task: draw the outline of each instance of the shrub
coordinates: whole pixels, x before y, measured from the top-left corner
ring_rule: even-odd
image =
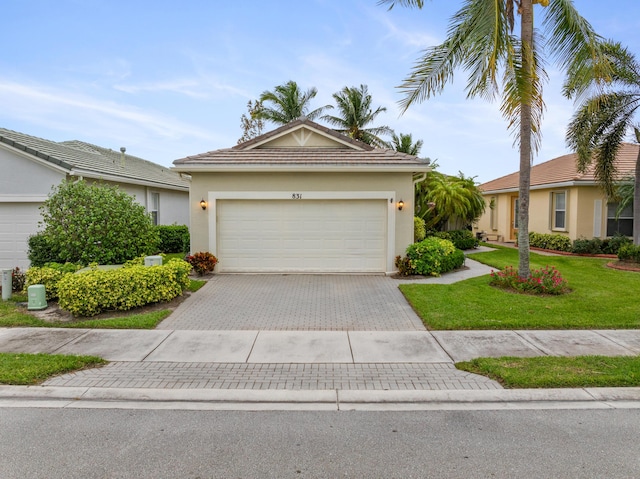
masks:
[[[214,255],[208,252],[198,252],[193,255],[188,255],[185,259],[193,268],[197,274],[202,275],[213,271],[218,260]]]
[[[158,248],[162,253],[180,253],[189,251],[190,243],[190,236],[188,227],[185,225],[157,225],[156,229],[159,235],[159,240],[160,240]]]
[[[25,273],[18,267],[15,267],[12,272],[12,292],[23,292],[24,288],[26,277]]]
[[[41,207],[44,226],[43,235],[55,254],[54,260],[76,262],[86,265],[94,262],[101,264],[120,264],[127,260],[142,255],[156,253],[159,241],[158,233],[152,224],[151,219],[143,206],[135,202],[134,198],[112,186],[89,184],[83,181],[63,181],[53,192]]]
[[[616,235],[606,240],[606,245],[603,245],[603,252],[609,254],[618,254],[619,249],[624,245],[633,244],[632,240],[628,237],[623,235],[616,234]]]
[[[511,266],[507,266],[504,270],[497,272],[492,271],[490,284],[499,287],[525,293],[534,294],[546,294],[557,295],[562,294],[568,291],[567,282],[554,267],[547,267],[537,270],[532,270],[530,275],[527,279],[520,278],[517,271]]]
[[[579,238],[574,241],[572,247],[571,252],[577,254],[600,254],[603,252],[602,249],[603,243],[601,239],[597,238],[589,239],[583,238]]]
[[[530,232],[529,237],[530,246],[539,248],[566,252],[570,252],[572,248],[572,242],[568,236],[560,234],[546,234]]]
[[[395,265],[398,270],[398,274],[402,276],[409,276],[415,274],[415,271],[411,263],[411,260],[407,257],[396,256],[395,261]]]
[[[471,231],[467,230],[453,230],[449,231],[431,231],[427,233],[427,237],[432,236],[451,241],[455,247],[461,250],[465,250],[477,247],[479,243],[479,241]]]
[[[30,285],[41,284],[45,286],[46,298],[48,300],[54,300],[58,298],[58,285],[60,280],[66,275],[71,273],[61,271],[61,270],[46,266],[41,267],[32,267],[27,270],[24,288],[27,289]]]
[[[626,244],[621,246],[618,252],[618,259],[622,261],[628,261],[640,263],[640,245]]]
[[[32,266],[39,267],[44,266],[46,263],[59,261],[60,259],[52,240],[42,232],[33,235],[28,238],[28,249],[27,254]]]
[[[414,216],[414,242],[419,242],[426,238],[426,225],[424,219],[420,218],[421,217]]]
[[[104,270],[93,269],[88,271],[75,274],[67,274],[59,282],[59,306],[77,316],[92,316],[108,310],[126,310],[152,303],[170,300],[180,295],[191,284],[188,275],[191,267],[187,262],[177,259],[172,259],[165,265],[147,267],[138,265],[123,268]]]
[[[410,245],[407,249],[407,257],[409,260],[409,264],[415,273],[428,276],[438,276],[443,273],[453,270],[462,266],[465,260],[464,253],[455,247],[451,241],[433,237],[428,237],[421,242]]]

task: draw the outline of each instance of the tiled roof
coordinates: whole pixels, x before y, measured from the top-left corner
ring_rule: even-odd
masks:
[[[124,155],[123,163],[121,151],[115,151],[87,143],[75,140],[62,142],[55,142],[0,128],[0,142],[8,145],[68,170],[69,174],[80,174],[84,176],[96,178],[109,177],[130,183],[136,183],[155,184],[159,187],[176,187],[187,190],[189,186],[189,181],[183,178],[177,173],[168,168],[131,155]]]
[[[414,156],[388,149],[379,149],[352,139],[335,131],[306,119],[300,119],[234,147],[211,151],[176,160],[174,164],[179,170],[187,171],[191,168],[201,170],[247,169],[276,168],[285,169],[316,168],[320,169],[341,168],[376,168],[389,170],[398,169],[406,170],[413,168],[417,171],[427,171],[428,160],[420,159]],[[337,147],[298,146],[294,147],[269,147],[270,140],[304,127],[308,128],[325,137],[335,140]]]
[[[577,154],[571,153],[531,167],[531,187],[542,187],[555,184],[577,182],[593,184],[595,181],[593,163],[584,174],[577,171]],[[633,174],[640,146],[634,144],[624,143],[619,150],[615,163],[618,177],[622,178]],[[496,191],[517,189],[519,185],[519,171],[496,179],[478,186],[483,191]]]
[[[196,165],[201,164],[224,165],[321,165],[333,166],[376,165],[382,166],[389,165],[425,165],[425,161],[410,155],[387,149],[374,149],[370,151],[362,151],[344,148],[300,148],[270,148],[246,150],[238,150],[231,148],[212,151],[174,161],[174,165]]]

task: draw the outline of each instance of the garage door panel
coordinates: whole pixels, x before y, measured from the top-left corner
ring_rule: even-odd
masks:
[[[217,205],[218,254],[220,272],[278,272],[282,271],[331,272],[385,272],[387,213],[386,200],[314,201],[274,201],[218,200]]]
[[[38,222],[42,219],[38,207],[40,206],[35,203],[0,203],[0,268],[13,268],[18,266],[24,269],[29,265],[29,261],[27,257],[28,243],[28,237],[38,231]]]

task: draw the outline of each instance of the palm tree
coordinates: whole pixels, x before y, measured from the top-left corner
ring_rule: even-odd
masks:
[[[470,225],[480,217],[485,209],[485,201],[473,178],[467,178],[461,172],[458,177],[448,175],[432,170],[428,175],[426,180],[416,185],[416,216],[425,220],[427,229],[443,229],[448,224],[457,223],[464,227]]]
[[[372,98],[366,85],[360,85],[360,87],[345,87],[340,91],[333,94],[334,99],[340,116],[323,115],[322,119],[327,122],[338,127],[336,131],[345,134],[351,138],[366,143],[375,147],[388,147],[389,145],[378,136],[384,134],[391,134],[392,130],[387,126],[372,127],[366,128],[366,126],[372,123],[379,114],[386,111],[386,107],[379,107],[373,110],[372,105]]]
[[[313,87],[305,92],[302,92],[295,81],[289,81],[282,85],[276,86],[273,91],[264,91],[259,98],[260,108],[252,115],[256,118],[267,120],[279,125],[283,125],[303,117],[313,120],[319,116],[329,106],[325,106],[309,111],[309,103],[317,94],[317,89]]]
[[[423,140],[418,140],[413,144],[412,134],[406,134],[400,133],[397,135],[394,133],[392,133],[392,138],[391,145],[394,150],[415,156],[418,156],[423,145]]]
[[[602,88],[597,84],[595,78],[591,78],[590,90],[595,92],[586,97],[570,123],[567,133],[567,143],[578,155],[578,170],[584,172],[593,162],[595,176],[609,198],[616,198],[621,193],[628,205],[631,194],[633,199],[633,240],[635,245],[640,245],[640,149],[636,162],[633,182],[617,186],[618,177],[615,165],[615,160],[621,145],[628,133],[632,130],[635,142],[640,144],[640,125],[634,122],[636,112],[640,106],[640,64],[632,53],[618,43],[604,42],[603,49],[610,59],[612,67],[611,81]],[[565,87],[571,93],[575,92],[583,94],[589,91],[585,87],[575,90],[573,75],[567,81]]]
[[[405,96],[400,103],[404,110],[441,92],[453,78],[455,69],[461,67],[469,72],[467,87],[468,98],[479,96],[491,100],[501,95],[501,112],[506,119],[519,147],[519,229],[518,233],[519,255],[518,273],[520,277],[529,277],[529,195],[531,162],[541,140],[541,121],[544,108],[542,88],[546,75],[541,57],[543,45],[547,46],[549,51],[564,70],[573,64],[576,71],[584,71],[589,60],[592,66],[606,65],[601,53],[597,36],[588,22],[578,14],[571,0],[462,0],[462,7],[452,18],[447,37],[443,43],[427,49],[408,77],[400,87]],[[546,37],[534,32],[534,3],[544,7]],[[398,5],[423,8],[424,0],[379,0],[380,4]],[[516,13],[520,20],[520,36],[513,35]]]

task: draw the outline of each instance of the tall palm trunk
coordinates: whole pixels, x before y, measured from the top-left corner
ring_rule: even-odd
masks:
[[[527,278],[530,274],[529,217],[530,178],[532,154],[532,114],[533,88],[527,89],[522,99],[520,115],[520,161],[519,184],[518,240],[519,258],[518,275],[522,278]],[[522,74],[524,78],[529,80],[529,85],[532,85],[533,71],[533,9],[532,0],[522,0],[521,5],[521,31],[522,53]]]
[[[634,188],[633,211],[634,220],[633,221],[633,239],[634,245],[640,245],[640,148],[636,160],[635,169]],[[640,143],[640,131],[636,130],[635,132],[639,145]]]

